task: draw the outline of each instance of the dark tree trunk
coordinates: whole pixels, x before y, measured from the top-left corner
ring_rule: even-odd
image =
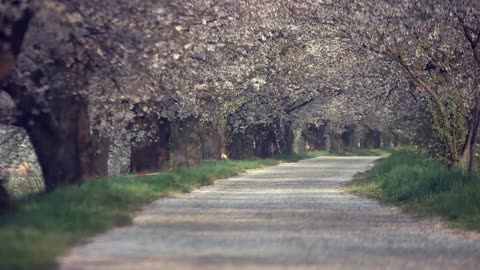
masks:
[[[348,149],[350,149],[351,146],[350,141],[351,140],[350,135],[351,137],[350,131],[346,131],[341,134],[341,136],[342,144]]]
[[[110,142],[110,138],[102,135],[99,131],[95,129],[92,134],[93,147],[95,152],[95,165],[97,172],[97,176],[103,177],[108,175],[108,166],[109,154]]]
[[[380,132],[376,130],[369,130],[364,139],[362,144],[362,148],[368,148],[366,149],[375,148],[380,148],[382,144],[382,141]]]
[[[20,5],[17,5],[18,7],[19,14],[15,16],[2,16],[2,22],[0,30],[0,82],[6,79],[12,71],[15,65],[15,60],[20,53],[25,34],[27,32],[33,13],[29,7],[22,10]],[[15,21],[10,19],[15,18]],[[13,7],[13,0],[11,4]]]
[[[388,133],[384,133],[382,137],[383,139],[383,147],[391,148],[394,147],[394,138],[393,133],[389,132]]]
[[[249,127],[244,133],[240,133],[242,132],[232,134],[230,142],[228,146],[228,152],[229,158],[234,159],[232,160],[250,159],[255,157],[255,152],[254,143],[255,137],[254,133],[253,128]]]
[[[293,145],[295,137],[295,135],[291,125],[286,125],[284,131],[285,146],[283,154],[289,154],[293,153]]]
[[[172,131],[171,136],[173,159],[173,164],[174,168],[185,167],[189,167],[199,165],[201,161],[200,144],[200,140],[198,132],[199,126],[199,122],[198,118],[193,117],[189,117],[179,122],[172,123]]]
[[[23,116],[27,118],[22,121],[36,153],[43,175],[47,192],[52,191],[58,187],[65,184],[77,184],[82,182],[86,178],[96,176],[96,171],[94,159],[95,155],[91,138],[87,103],[84,99],[67,96],[52,101],[52,105],[49,112],[41,112],[36,115],[28,115],[28,109]]]
[[[474,132],[475,133],[473,138],[471,142],[471,147],[469,155],[469,162],[468,171],[468,175],[472,175],[474,173],[475,165],[477,151],[477,147],[478,129],[478,121],[477,123],[477,127]]]
[[[289,124],[282,121],[280,121],[276,123],[275,128],[275,136],[277,144],[277,149],[278,154],[291,154],[293,151],[293,147],[295,136]]]
[[[211,159],[220,159],[224,151],[225,147],[225,123],[203,123],[199,130],[199,134],[201,143],[201,147],[202,159],[206,160]]]
[[[332,132],[330,134],[330,152],[333,153],[339,153],[343,151],[343,142],[340,134],[339,134]]]
[[[393,146],[396,147],[400,147],[402,144],[401,134],[400,134],[396,132],[394,133],[393,134]]]
[[[472,137],[469,143],[470,143],[471,147],[469,155],[468,175],[472,175],[474,171],[477,151],[478,130],[480,125],[480,109],[478,108],[480,105],[477,104],[477,105],[473,111],[474,119],[473,118],[472,129]]]
[[[355,150],[359,148],[358,145],[358,143],[356,133],[354,128],[351,127],[346,130],[346,131],[342,133],[341,137],[344,147],[348,150]]]
[[[159,119],[151,119],[152,121],[142,124],[148,124],[148,128],[151,129],[152,136],[144,139],[139,142],[133,142],[131,149],[130,162],[130,172],[153,171],[159,171],[168,161],[170,156],[169,153],[169,143],[171,131],[170,128],[170,123],[165,119],[157,120]]]
[[[0,177],[0,213],[2,209],[6,209],[10,207],[10,199],[9,194],[4,185],[6,185],[5,184],[4,180]]]
[[[325,126],[321,127],[310,126],[310,127],[302,132],[303,135],[306,141],[306,144],[312,148],[316,150],[325,150],[329,147],[327,147],[326,134],[326,128]]]
[[[272,155],[275,151],[276,150],[271,148],[275,146],[276,146],[274,132],[271,126],[259,125],[256,128],[255,149],[255,153],[256,157],[262,158],[266,158],[272,156]]]

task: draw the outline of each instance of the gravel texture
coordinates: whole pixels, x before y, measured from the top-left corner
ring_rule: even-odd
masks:
[[[88,244],[74,248],[67,256],[59,259],[60,269],[68,270],[185,269],[408,269],[480,269],[480,238],[478,234],[447,228],[437,221],[407,216],[392,208],[387,208],[374,201],[346,194],[341,191],[342,184],[351,179],[354,174],[369,169],[375,159],[371,157],[323,157],[256,170],[240,176],[220,181],[191,193],[177,198],[160,199],[148,206],[137,215],[132,226],[116,229],[92,239]]]

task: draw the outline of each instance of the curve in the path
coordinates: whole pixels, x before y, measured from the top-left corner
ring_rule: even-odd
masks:
[[[133,226],[116,229],[94,238],[89,244],[73,249],[70,254],[60,260],[61,269],[67,270],[186,269],[355,269],[473,269],[480,269],[480,238],[474,233],[457,233],[433,222],[407,216],[386,208],[374,201],[346,194],[341,191],[341,185],[355,174],[370,168],[375,158],[367,157],[324,157],[257,170],[247,174],[221,181],[179,198],[161,199],[150,205],[136,217]]]

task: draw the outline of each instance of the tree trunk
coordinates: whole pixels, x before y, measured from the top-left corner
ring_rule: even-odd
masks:
[[[478,131],[480,120],[480,112],[479,108],[480,104],[477,103],[471,112],[470,117],[466,116],[464,120],[467,125],[466,134],[463,144],[463,146],[459,152],[457,149],[457,141],[452,142],[448,141],[445,143],[446,147],[449,152],[449,165],[461,170],[464,174],[472,176],[475,164],[475,159],[477,143]],[[452,134],[460,129],[456,126],[451,126]]]
[[[350,143],[351,139],[351,137],[350,130],[346,130],[348,131],[343,132],[340,137],[341,137],[342,143],[345,147],[345,148],[350,149],[351,145]]]
[[[341,153],[343,150],[343,142],[340,134],[339,134],[332,132],[330,134],[330,143],[331,141],[330,152],[333,153]]]
[[[475,166],[475,162],[477,151],[478,130],[479,129],[480,121],[480,111],[478,107],[479,107],[478,103],[474,110],[474,117],[472,127],[473,128],[472,133],[472,137],[470,141],[470,151],[469,160],[468,175],[472,175],[474,171]]]
[[[383,133],[383,147],[391,148],[395,146],[394,145],[393,140],[394,142],[393,134],[390,132],[386,133]]]
[[[305,152],[306,148],[306,142],[304,136],[302,135],[302,131],[298,130],[293,132],[294,137],[293,142],[292,152],[297,153]]]
[[[10,74],[14,68],[16,59],[20,53],[25,34],[27,32],[33,13],[30,8],[25,8],[21,5],[17,3],[16,5],[18,9],[15,16],[2,16],[2,22],[0,30],[0,82],[6,79]],[[13,7],[13,1],[9,4]]]
[[[381,133],[375,130],[372,134],[372,141],[373,139],[372,146],[374,148],[381,148],[382,146],[382,138]]]
[[[95,164],[97,176],[103,177],[108,175],[108,163],[109,157],[110,139],[109,137],[101,135],[98,130],[94,129],[92,135],[93,146],[95,153]]]
[[[10,207],[10,199],[9,194],[4,185],[5,185],[5,181],[0,176],[0,213],[2,209],[6,209]]]
[[[373,148],[380,148],[382,144],[382,139],[379,131],[375,130],[369,130],[365,136],[365,137],[362,144],[362,148],[368,149]]]
[[[326,134],[326,127],[316,127],[312,126],[302,132],[307,144],[316,150],[327,150],[328,148],[328,143],[326,139],[326,138],[328,134]]]
[[[173,159],[173,164],[174,168],[195,166],[200,164],[201,158],[199,133],[198,135],[199,122],[198,118],[193,117],[189,117],[179,122],[172,123],[172,131],[171,136]]]
[[[266,158],[271,156],[275,150],[272,149],[272,144],[275,144],[275,136],[271,126],[260,125],[256,127],[255,149],[255,153],[256,157],[262,158]]]
[[[347,150],[355,150],[359,148],[358,136],[357,135],[354,128],[353,127],[349,127],[346,131],[342,133],[341,137],[343,144]]]
[[[453,163],[453,167],[454,167],[460,170],[466,175],[471,175],[473,172],[475,160],[475,154],[472,148],[476,148],[475,143],[474,143],[467,141],[465,146],[462,152],[459,156],[458,160],[454,160]]]
[[[468,171],[468,175],[473,175],[475,167],[476,160],[477,144],[477,139],[478,135],[476,134],[474,138],[475,138],[471,143],[471,148],[470,150]],[[477,134],[478,129],[477,127],[477,131],[475,131]]]
[[[398,133],[399,132],[394,132],[393,135],[393,147],[397,147],[396,148],[400,147],[404,144],[404,140],[402,134]]]
[[[206,160],[211,159],[220,159],[224,151],[225,145],[225,123],[203,123],[199,130],[199,134],[201,143],[201,147],[202,159]]]
[[[473,110],[473,118],[470,124],[467,136],[462,152],[458,161],[456,161],[454,165],[468,175],[472,175],[475,167],[475,158],[477,146],[478,132],[480,121],[480,111],[477,106]]]
[[[468,147],[469,149],[464,152],[459,158],[458,160],[454,161],[454,167],[460,170],[465,174],[468,174],[469,168],[470,149],[470,147]]]
[[[291,128],[290,124],[286,123],[283,122],[283,120],[279,120],[275,126],[275,128],[274,133],[277,144],[278,151],[278,154],[291,154],[293,151],[293,145],[295,137],[295,136]]]
[[[244,133],[240,132],[232,134],[232,137],[228,146],[228,154],[230,158],[234,160],[251,159],[255,157],[255,151],[254,144],[255,136],[253,132],[253,128],[249,127]]]
[[[169,161],[169,154],[170,124],[166,119],[151,119],[152,121],[148,122],[152,133],[148,138],[144,138],[143,141],[137,142],[133,142],[130,155],[130,172],[154,171],[158,171]]]
[[[77,184],[82,182],[86,178],[96,176],[96,171],[94,159],[94,151],[90,131],[87,102],[79,98],[71,97],[63,97],[53,101],[49,112],[42,112],[37,115],[28,115],[28,120],[24,126],[36,153],[43,175],[45,183],[46,191],[49,192],[64,184]]]

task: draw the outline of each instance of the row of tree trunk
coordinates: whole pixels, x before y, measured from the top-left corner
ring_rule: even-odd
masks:
[[[321,150],[326,150],[335,153],[346,151],[350,151],[358,149],[368,149],[386,147],[396,147],[408,143],[406,139],[400,134],[392,132],[390,133],[385,133],[375,129],[371,129],[361,132],[354,127],[349,127],[341,133],[332,132],[327,125],[317,127],[312,125],[302,132],[304,138],[308,147],[312,149]]]
[[[210,123],[200,122],[196,117],[189,117],[181,121],[173,122],[163,119],[158,123],[153,122],[149,125],[155,125],[154,135],[149,139],[139,142],[133,143],[130,158],[131,165],[130,172],[153,171],[157,171],[168,166],[175,168],[182,167],[189,167],[199,165],[201,160],[218,159],[222,156],[225,146],[225,123]]]
[[[290,124],[280,120],[272,124],[251,126],[243,132],[230,133],[228,144],[225,136],[227,128],[225,123],[206,123],[193,116],[180,121],[170,122],[165,119],[140,118],[136,120],[150,129],[151,136],[132,142],[130,172],[157,171],[167,166],[171,168],[185,167],[198,165],[202,159],[219,159],[225,151],[231,159],[265,158],[275,155],[287,154],[304,150],[307,143],[317,149],[329,149],[333,152],[356,148],[359,144],[371,147],[381,147],[383,138],[379,132],[373,131],[366,138],[364,142],[359,142],[353,129],[339,135],[330,133],[327,137],[324,129],[311,127],[302,133],[292,129]],[[50,110],[34,114],[27,114],[33,110],[26,110],[17,120],[17,124],[25,129],[29,136],[38,158],[43,174],[47,193],[64,184],[77,184],[88,178],[108,175],[108,158],[110,139],[97,131],[90,132],[88,105],[84,100],[67,97],[52,103],[57,105]],[[30,106],[28,102],[24,104],[18,104],[19,108]],[[3,195],[0,188],[0,204]]]
[[[267,125],[263,124],[249,127],[243,132],[234,132],[231,136],[227,151],[229,155],[229,158],[238,160],[240,159],[261,158],[265,158],[277,155],[289,154],[295,151],[303,151],[304,147],[299,146],[302,140],[300,133],[294,131],[289,124],[282,121],[278,121],[273,124]]]

